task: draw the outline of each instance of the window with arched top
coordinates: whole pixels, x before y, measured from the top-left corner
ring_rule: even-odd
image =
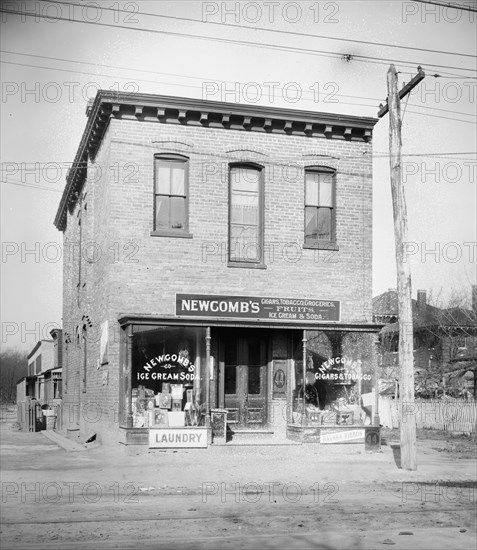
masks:
[[[335,170],[325,167],[309,167],[305,169],[305,221],[304,225],[305,239],[305,244],[314,247],[319,248],[336,242],[336,209]]]
[[[235,164],[230,166],[229,183],[229,262],[236,265],[253,266],[261,265],[263,260],[263,176],[263,170],[261,166],[253,164]]]
[[[165,234],[171,236],[185,234],[188,230],[188,158],[180,155],[167,154],[155,155],[154,172],[154,222],[153,229],[156,234]]]

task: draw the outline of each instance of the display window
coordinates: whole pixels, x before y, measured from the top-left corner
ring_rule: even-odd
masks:
[[[305,356],[306,368],[303,370],[303,347],[296,342],[294,356],[294,377],[292,422],[301,425],[322,425],[327,426],[345,425],[362,426],[371,424],[372,414],[374,379],[372,339],[367,334],[355,333],[340,333],[329,335],[319,331],[307,331]]]
[[[133,428],[166,428],[204,425],[205,411],[204,379],[205,353],[205,329],[197,327],[155,326],[133,325],[130,337],[130,360],[131,366],[129,371],[130,383],[125,383],[125,409]]]

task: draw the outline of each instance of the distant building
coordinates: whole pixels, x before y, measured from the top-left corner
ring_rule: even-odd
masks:
[[[50,332],[52,340],[39,340],[27,356],[28,365],[27,376],[21,379],[17,383],[17,398],[24,402],[24,397],[33,397],[42,404],[47,404],[50,400],[61,398],[62,369],[62,333],[61,329],[54,329]]]
[[[459,396],[472,394],[476,397],[477,361],[477,285],[472,286],[472,309],[462,307],[440,308],[427,304],[427,294],[425,290],[417,290],[417,300],[412,299],[414,359],[416,394],[425,397],[437,396],[444,392]],[[373,299],[373,321],[387,324],[380,332],[380,359],[381,377],[384,386],[388,388],[394,386],[399,380],[398,346],[399,338],[397,291],[393,288]]]

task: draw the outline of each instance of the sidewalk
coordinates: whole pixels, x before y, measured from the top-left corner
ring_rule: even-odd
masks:
[[[362,444],[323,445],[311,444],[284,446],[211,446],[207,449],[192,449],[164,450],[102,447],[94,443],[82,452],[66,452],[60,445],[71,448],[73,442],[58,434],[14,432],[2,423],[2,479],[35,481],[35,470],[42,470],[42,481],[54,481],[60,477],[66,481],[81,479],[87,474],[89,481],[106,485],[118,480],[133,481],[148,487],[176,489],[200,490],[203,482],[226,483],[270,482],[277,480],[308,485],[315,480],[345,483],[429,482],[473,482],[477,476],[475,459],[456,459],[452,454],[435,451],[436,442],[418,441],[418,471],[406,471],[399,468],[399,442],[391,441],[382,446],[381,452],[366,452]]]

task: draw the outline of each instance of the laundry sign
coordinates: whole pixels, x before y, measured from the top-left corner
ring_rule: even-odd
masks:
[[[207,428],[149,428],[149,448],[207,448]]]

